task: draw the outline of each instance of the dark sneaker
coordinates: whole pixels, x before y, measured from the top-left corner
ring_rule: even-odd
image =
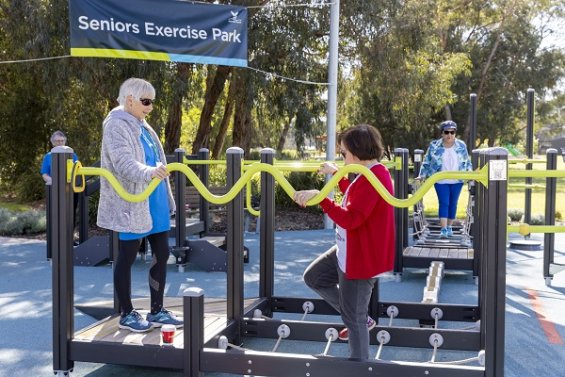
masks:
[[[140,333],[146,332],[152,329],[151,323],[145,320],[138,312],[134,310],[127,315],[120,318],[119,323],[119,329],[125,329],[129,330],[133,332]]]
[[[344,341],[348,341],[349,337],[348,336],[348,330],[346,327],[339,332],[339,339]],[[368,317],[367,324],[368,329],[369,331],[376,327],[377,322],[370,317]]]
[[[155,314],[148,313],[146,319],[155,327],[160,327],[163,325],[168,324],[173,325],[179,328],[183,326],[183,320],[178,318],[171,312],[163,308],[161,311]]]

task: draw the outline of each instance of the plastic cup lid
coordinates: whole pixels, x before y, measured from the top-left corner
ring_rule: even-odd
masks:
[[[171,324],[166,324],[161,327],[161,331],[167,332],[170,331],[174,331],[176,330],[176,326]]]

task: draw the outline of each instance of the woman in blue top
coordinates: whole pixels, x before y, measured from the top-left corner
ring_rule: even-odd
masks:
[[[101,157],[101,167],[110,171],[119,181],[126,191],[132,194],[138,194],[144,191],[153,178],[163,180],[146,200],[138,203],[128,202],[119,197],[106,179],[101,178],[101,184],[97,223],[100,227],[112,230],[119,233],[119,250],[114,272],[114,286],[118,297],[121,315],[118,327],[136,332],[144,332],[164,324],[172,324],[180,328],[184,322],[162,306],[166,279],[167,261],[169,257],[168,235],[170,228],[170,215],[176,210],[169,181],[164,151],[157,134],[144,119],[152,110],[155,97],[155,90],[149,82],[136,78],[130,78],[121,85],[118,98],[119,106],[110,111],[103,123],[103,133]],[[136,257],[141,241],[144,236],[148,238],[154,258],[149,271],[149,284],[151,299],[151,311],[145,319],[133,308],[131,298],[131,267]]]
[[[442,138],[432,141],[424,158],[419,175],[416,179],[423,180],[435,173],[442,171],[470,171],[472,167],[465,143],[455,137],[457,124],[450,120],[441,123]],[[437,182],[434,186],[439,200],[439,216],[441,228],[440,237],[444,238],[451,237],[453,233],[452,229],[452,225],[456,215],[458,199],[462,189],[463,181],[455,179],[445,179]]]

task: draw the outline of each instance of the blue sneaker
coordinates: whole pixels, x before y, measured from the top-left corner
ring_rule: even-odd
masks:
[[[129,330],[133,332],[140,333],[146,332],[152,329],[151,323],[145,320],[137,311],[134,310],[125,316],[120,318],[119,323],[119,329],[125,329]]]
[[[448,237],[452,237],[453,235],[453,231],[452,226],[447,226],[447,235]]]
[[[173,313],[163,308],[161,311],[155,314],[148,313],[146,319],[155,327],[161,327],[162,325],[169,324],[174,325],[178,328],[182,327],[184,323],[182,319],[177,318]]]
[[[441,228],[440,234],[440,238],[448,238],[448,232],[447,228]]]

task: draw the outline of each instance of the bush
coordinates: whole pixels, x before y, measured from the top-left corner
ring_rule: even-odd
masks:
[[[560,220],[562,219],[562,215],[561,212],[557,211],[555,213],[555,218],[556,220]]]
[[[227,182],[227,165],[221,165],[214,164],[216,165],[210,165],[209,174],[209,186],[219,187],[226,186]]]
[[[286,178],[295,190],[318,189],[322,189],[324,185],[324,176],[316,173],[294,172],[285,173]],[[297,207],[296,203],[288,195],[279,184],[276,184],[275,191],[275,200],[277,207],[284,208],[288,208]]]
[[[523,216],[523,211],[519,209],[511,209],[509,210],[508,211],[508,217],[509,217],[511,221],[516,222],[522,221],[521,220]]]
[[[532,215],[529,225],[545,225],[545,219],[543,215],[534,215],[533,217]]]
[[[46,231],[46,216],[45,211],[32,210],[23,212],[14,212],[3,209],[0,209],[0,235],[7,236],[34,234]]]

